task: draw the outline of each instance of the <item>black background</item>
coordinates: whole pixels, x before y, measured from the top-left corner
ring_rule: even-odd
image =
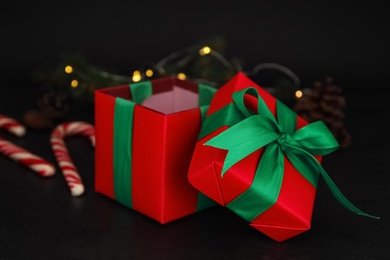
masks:
[[[59,53],[80,52],[92,63],[114,69],[122,74],[130,73],[146,60],[156,61],[173,52],[215,35],[223,35],[228,43],[227,56],[244,58],[247,70],[262,62],[275,62],[288,67],[298,75],[304,85],[309,86],[313,81],[330,75],[344,88],[347,101],[346,124],[352,136],[351,148],[338,151],[324,158],[324,167],[345,195],[359,208],[371,214],[380,216],[382,220],[373,220],[350,213],[336,202],[324,184],[320,180],[313,213],[312,229],[283,243],[276,243],[247,225],[247,223],[224,208],[218,207],[163,226],[92,191],[94,163],[93,149],[85,138],[71,138],[67,143],[86,186],[86,193],[80,198],[71,198],[61,174],[45,180],[5,157],[0,156],[0,259],[228,259],[390,259],[388,244],[390,240],[388,175],[389,142],[387,97],[389,60],[387,19],[388,12],[384,1],[333,2],[327,1],[266,1],[229,3],[206,1],[188,2],[100,1],[32,1],[28,2],[2,1],[0,5],[1,61],[0,113],[21,120],[25,110],[35,105],[38,90],[31,80],[32,70],[56,63]],[[55,159],[48,141],[49,131],[30,130],[24,138],[18,139],[3,131],[0,135],[54,163]],[[88,106],[72,111],[69,119],[93,122],[93,107]]]
[[[233,3],[224,3],[220,1],[161,1],[156,3],[148,1],[2,1],[0,5],[0,23],[2,56],[1,63],[1,77],[8,80],[29,82],[32,70],[56,63],[60,53],[80,52],[91,63],[111,69],[122,74],[129,74],[147,60],[156,62],[171,53],[192,45],[215,35],[223,35],[227,44],[227,58],[239,57],[245,61],[244,70],[251,70],[257,63],[268,62],[276,62],[288,67],[298,75],[307,86],[315,80],[330,76],[343,83],[352,79],[378,83],[387,82],[388,60],[389,60],[388,11],[383,1],[241,1]],[[347,87],[351,84],[343,84]]]

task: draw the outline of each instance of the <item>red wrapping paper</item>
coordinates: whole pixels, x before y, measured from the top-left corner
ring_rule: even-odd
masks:
[[[204,145],[204,143],[221,132],[228,128],[228,126],[223,126],[199,140],[196,145],[188,173],[188,178],[191,184],[196,188],[219,204],[225,206],[250,187],[253,180],[256,169],[263,152],[263,147],[237,163],[228,170],[222,178],[221,173],[222,167],[227,151]],[[285,162],[284,174],[281,191],[275,204],[251,221],[250,225],[273,239],[277,241],[283,241],[310,229],[312,213],[315,198],[316,188],[297,171],[285,157],[284,164]],[[213,99],[207,112],[206,117],[223,107],[232,102],[232,94],[237,91],[250,87],[255,87],[266,103],[271,112],[275,115],[276,99],[262,88],[248,78],[243,73],[239,73],[218,90]],[[256,100],[248,99],[246,102],[247,107],[255,111],[257,106]],[[297,130],[308,123],[298,116],[297,123]],[[322,156],[315,156],[321,162]]]
[[[187,177],[188,169],[192,155],[201,126],[201,114],[199,106],[192,108],[167,114],[144,106],[139,103],[134,106],[132,137],[132,161],[128,162],[131,168],[131,194],[132,204],[131,208],[163,224],[167,223],[199,211],[199,192],[188,181]],[[95,191],[116,200],[115,189],[113,153],[115,99],[119,97],[126,100],[132,99],[128,84],[102,89],[95,90],[95,127],[96,131],[95,164]],[[153,94],[160,93],[172,90],[174,86],[196,93],[198,92],[198,85],[189,81],[180,80],[174,77],[152,80]],[[208,203],[203,209],[210,207],[215,204]]]

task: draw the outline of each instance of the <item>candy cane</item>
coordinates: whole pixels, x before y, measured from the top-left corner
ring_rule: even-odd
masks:
[[[88,123],[80,121],[74,122],[67,122],[60,124],[52,131],[50,139],[51,145],[60,168],[64,176],[72,196],[78,196],[84,193],[84,186],[81,178],[69,154],[69,152],[65,144],[65,137],[77,135],[83,135],[89,137],[93,147],[95,146],[95,130],[94,126]]]
[[[0,128],[4,129],[13,134],[19,137],[24,136],[26,131],[25,127],[16,120],[12,118],[2,115],[0,115]]]
[[[4,139],[0,137],[0,152],[4,154],[15,161],[31,169],[36,172],[41,176],[46,177],[54,175],[55,171],[55,167],[51,164],[42,158],[33,154],[30,152]]]
[[[8,157],[21,164],[31,169],[36,172],[40,175],[46,177],[54,175],[55,171],[55,167],[53,165],[42,158],[18,146],[11,142],[4,139],[5,138],[0,137],[0,152]],[[13,134],[19,137],[24,136],[26,131],[25,127],[15,120],[6,116],[0,115],[0,127]]]

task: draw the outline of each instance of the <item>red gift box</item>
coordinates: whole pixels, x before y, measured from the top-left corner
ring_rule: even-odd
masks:
[[[188,179],[192,185],[219,204],[227,207],[250,223],[250,225],[277,241],[283,241],[310,229],[311,220],[318,178],[321,175],[339,202],[350,210],[362,215],[367,215],[356,208],[343,196],[320,165],[323,155],[330,153],[338,148],[338,143],[322,121],[309,124],[290,109],[248,78],[243,73],[239,73],[216,92],[203,122],[202,128],[193,155],[188,174]]]
[[[213,201],[194,188],[188,181],[187,174],[191,158],[202,123],[202,117],[205,113],[216,89],[212,87],[173,77],[167,77],[158,79],[95,90],[95,127],[96,131],[95,162],[95,191],[111,198],[124,205],[149,217],[163,224],[216,205]]]

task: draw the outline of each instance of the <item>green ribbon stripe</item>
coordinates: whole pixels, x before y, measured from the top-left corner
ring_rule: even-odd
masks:
[[[133,209],[132,201],[131,186],[132,167],[130,166],[132,155],[132,140],[133,120],[135,103],[129,101],[118,97],[115,100],[114,116],[113,157],[114,192],[115,198],[117,201]]]
[[[153,94],[152,81],[144,81],[133,84],[129,84],[132,100],[128,100],[118,97],[115,99],[114,120],[113,154],[114,196],[117,201],[133,209],[132,196],[132,169],[131,165],[132,159],[132,148],[133,126],[134,108],[136,104],[142,104],[142,102]],[[203,119],[216,89],[202,84],[198,85],[199,104]],[[201,193],[199,191],[198,196],[197,210],[201,210],[209,207],[212,205],[213,201]]]
[[[132,169],[131,165],[132,159],[132,144],[134,108],[136,104],[140,104],[147,98],[152,95],[152,85],[150,81],[146,81],[133,84],[129,84],[132,100],[128,100],[118,97],[115,100],[114,116],[113,159],[114,194],[116,200],[130,208],[133,208],[132,197]]]
[[[284,156],[286,156],[293,166],[316,188],[318,176],[321,175],[335,198],[347,209],[357,214],[373,218],[378,218],[361,211],[345,198],[318,161],[313,155],[326,155],[338,149],[339,145],[333,135],[322,121],[311,123],[297,130],[296,126],[297,114],[277,100],[276,105],[277,121],[255,88],[250,87],[232,94],[233,102],[214,113],[205,119],[204,126],[199,137],[200,138],[211,133],[222,126],[230,126],[226,130],[211,139],[203,144],[228,151],[223,164],[222,176],[236,163],[264,146],[264,152],[256,170],[254,179],[250,187],[226,206],[241,217],[250,222],[276,203],[280,192],[284,173]],[[252,95],[258,99],[258,112],[256,113],[247,109],[244,103],[244,94]]]

